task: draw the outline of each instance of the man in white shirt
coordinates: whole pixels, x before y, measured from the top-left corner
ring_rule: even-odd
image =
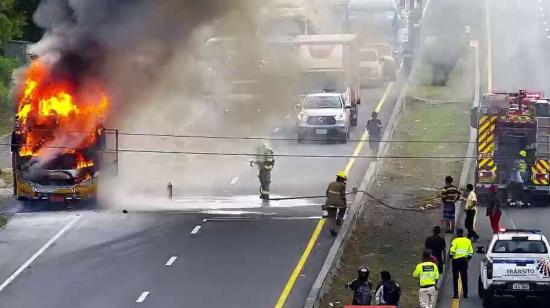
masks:
[[[475,230],[475,220],[477,209],[476,211],[477,205],[477,196],[475,192],[474,193],[474,188],[472,184],[467,184],[466,188],[467,190],[467,198],[462,198],[466,203],[465,207],[466,215],[465,221],[464,225],[468,232],[467,237],[473,241],[478,241],[479,237]]]

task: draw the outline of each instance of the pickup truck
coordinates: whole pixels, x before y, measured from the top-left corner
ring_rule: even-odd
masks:
[[[493,307],[495,296],[513,296],[520,299],[529,296],[542,297],[550,306],[550,261],[549,244],[545,236],[538,230],[513,229],[503,230],[492,237],[486,251],[480,246],[477,252],[486,254],[480,265],[480,274],[478,282],[478,294],[483,300],[484,307]]]

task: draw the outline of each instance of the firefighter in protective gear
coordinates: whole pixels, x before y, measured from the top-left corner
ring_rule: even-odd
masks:
[[[509,189],[510,187],[509,203],[513,206],[517,205],[522,206],[526,200],[525,199],[525,194],[523,190],[523,184],[528,180],[527,173],[527,164],[525,160],[527,153],[524,149],[518,152],[519,156],[519,159],[515,160],[513,169],[510,178],[510,182]]]
[[[265,142],[256,148],[256,159],[250,163],[251,165],[255,164],[258,168],[258,176],[260,183],[260,198],[264,200],[268,200],[270,192],[269,193],[269,188],[271,181],[271,171],[274,167],[275,161],[274,157],[274,153],[272,149],[267,142]]]
[[[346,191],[346,186],[347,176],[344,171],[340,171],[336,176],[336,180],[328,185],[326,192],[326,197],[327,197],[325,205],[322,209],[327,211],[327,218],[330,232],[331,236],[337,236],[337,228],[341,225],[347,208]]]

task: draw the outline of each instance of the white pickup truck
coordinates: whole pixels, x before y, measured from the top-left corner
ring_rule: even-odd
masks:
[[[545,236],[539,230],[510,229],[504,230],[494,235],[486,251],[479,246],[478,252],[487,254],[481,262],[480,275],[478,285],[478,294],[483,300],[483,306],[488,307],[493,306],[494,296],[513,296],[519,298],[530,296],[542,297],[550,306],[550,259],[549,244]]]

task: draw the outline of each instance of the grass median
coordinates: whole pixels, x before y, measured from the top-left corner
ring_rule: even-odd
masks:
[[[400,307],[418,307],[417,283],[412,277],[413,268],[419,261],[424,245],[425,238],[430,235],[433,226],[441,223],[442,214],[438,195],[445,175],[451,175],[458,181],[464,159],[434,159],[429,157],[452,156],[462,157],[467,150],[468,143],[444,143],[456,141],[467,141],[469,137],[469,112],[472,104],[473,90],[473,60],[468,53],[458,64],[445,87],[421,86],[423,88],[413,87],[407,99],[405,115],[400,121],[395,131],[388,155],[395,157],[426,157],[426,159],[386,159],[382,169],[369,191],[390,206],[402,209],[394,210],[373,201],[367,201],[349,239],[346,243],[337,273],[328,292],[323,298],[321,307],[341,307],[351,303],[352,292],[344,288],[345,283],[356,277],[357,268],[361,265],[367,265],[371,270],[371,279],[376,284],[379,280],[379,273],[383,270],[388,270],[396,281],[402,285],[402,296]],[[462,88],[460,95],[450,101],[448,93]],[[418,211],[420,208],[431,208],[431,210]],[[420,94],[426,95],[425,99],[419,99]]]

